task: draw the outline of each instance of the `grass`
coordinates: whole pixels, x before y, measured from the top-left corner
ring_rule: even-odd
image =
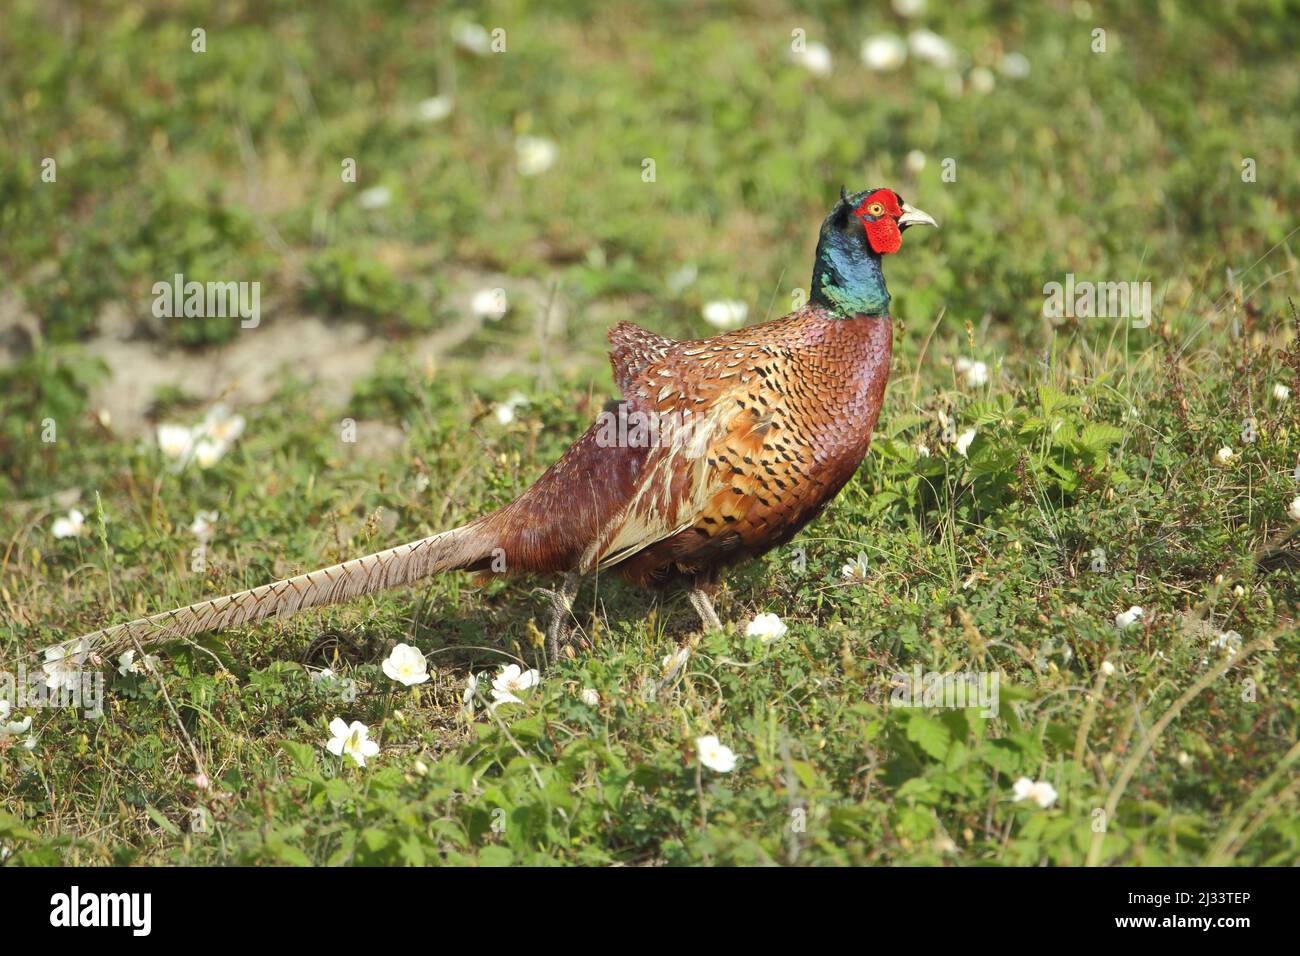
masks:
[[[708,335],[699,307],[716,297],[746,300],[751,321],[783,314],[806,281],[817,227],[839,186],[891,185],[942,223],[886,264],[895,312],[895,367],[872,453],[832,507],[790,545],[733,574],[718,602],[726,631],[701,635],[684,600],[589,580],[576,605],[591,651],[560,662],[542,662],[540,581],[477,583],[462,575],[166,650],[157,676],[108,674],[104,717],[33,710],[34,750],[0,736],[0,853],[7,863],[305,863],[1292,864],[1300,857],[1295,781],[1300,570],[1280,539],[1294,528],[1300,353],[1292,224],[1300,193],[1293,162],[1297,27],[1280,6],[1054,5],[1021,13],[978,2],[920,20],[964,51],[960,94],[946,70],[911,60],[895,74],[870,74],[856,56],[863,36],[918,23],[830,3],[815,16],[772,2],[751,16],[687,5],[439,8],[418,18],[398,4],[342,3],[308,16],[291,5],[110,4],[75,15],[17,0],[0,44],[3,305],[35,317],[34,332],[0,374],[0,663],[93,628],[322,565],[452,526],[516,496],[587,426],[611,390],[602,330],[624,317],[677,337]],[[241,404],[247,431],[212,469],[168,470],[153,442],[96,415],[105,372],[96,356],[112,307],[167,355],[191,355],[309,313],[371,326],[389,347],[346,391],[323,389],[291,360],[264,401]],[[173,275],[264,282],[264,329],[224,319],[156,320],[149,311],[151,283]],[[1151,280],[1157,308],[1150,329],[1111,319],[1043,319],[1043,285],[1069,274],[1100,281]],[[893,704],[897,674],[921,671],[998,673],[999,712]],[[511,312],[427,361],[420,342],[461,320],[464,276],[511,292]],[[365,721],[383,750],[364,770],[323,750],[331,718]],[[546,668],[523,704],[486,711],[489,677],[508,661]],[[195,382],[151,396],[147,420],[197,422],[210,403]],[[433,677],[413,693],[385,678],[379,664],[397,641],[421,648]],[[783,61],[796,26],[832,47],[834,74],[822,79]],[[448,39],[461,18],[507,29],[507,53],[477,58]],[[556,167],[531,179],[514,170],[518,134],[554,139]],[[699,767],[694,738],[713,733],[740,758],[727,775]],[[1050,809],[1011,799],[1018,777],[1050,781],[1059,794]],[[193,515],[221,513],[201,572],[193,571]],[[659,700],[643,693],[681,642],[693,653]],[[790,632],[769,645],[744,633],[758,612],[777,612]],[[416,103],[453,92],[455,111],[437,125],[412,119]],[[543,351],[536,330],[552,287],[566,320]],[[51,521],[75,504],[89,515],[83,536],[55,540]],[[1017,82],[994,68],[1008,49],[1028,57],[1032,75]],[[475,720],[460,715],[467,674],[482,674]],[[491,411],[516,389],[530,400],[503,426]],[[959,356],[987,363],[985,384],[955,372]],[[390,204],[364,210],[357,192],[386,186]],[[840,569],[862,551],[869,571],[855,582]],[[976,92],[973,68],[994,69],[993,92]],[[1132,604],[1146,612],[1129,630],[1113,619]],[[193,26],[206,27],[208,53],[189,52]],[[57,183],[40,183],[43,157],[57,160]],[[345,157],[357,160],[357,184],[338,178]],[[1107,29],[1107,53],[1090,50],[1095,27]],[[357,444],[341,441],[343,418],[357,422]],[[964,456],[951,439],[976,429]]]

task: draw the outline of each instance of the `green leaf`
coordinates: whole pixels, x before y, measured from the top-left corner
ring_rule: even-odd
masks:
[[[171,836],[180,836],[180,829],[164,815],[152,805],[146,804],[146,811],[150,818],[162,829]]]
[[[1065,393],[1050,384],[1041,384],[1038,388],[1038,393],[1044,419],[1050,419],[1055,412],[1061,409],[1078,405],[1080,400]]]
[[[282,748],[286,751],[297,766],[301,769],[307,771],[316,770],[317,748],[300,742],[285,740],[280,743]]]
[[[479,853],[479,862],[481,866],[498,867],[510,866],[514,860],[514,855],[508,847],[496,845],[490,845],[483,848]]]
[[[1086,425],[1077,439],[1076,444],[1088,450],[1097,451],[1103,450],[1110,445],[1121,441],[1124,436],[1124,430],[1116,426],[1104,423],[1092,423]]]
[[[0,810],[0,837],[16,840],[33,840],[37,838],[35,833],[23,825],[19,818]]]
[[[907,737],[921,748],[926,754],[937,760],[943,760],[952,742],[951,735],[947,727],[940,722],[918,712],[912,714],[907,727]]]

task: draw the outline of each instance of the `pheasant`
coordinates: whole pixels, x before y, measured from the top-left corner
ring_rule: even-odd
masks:
[[[552,598],[546,645],[553,661],[566,639],[573,600],[583,574],[609,569],[646,588],[683,585],[705,628],[722,627],[710,599],[723,569],[786,543],[833,499],[863,461],[881,408],[891,361],[892,325],[881,257],[898,251],[905,228],[936,222],[886,187],[842,195],[822,224],[807,305],[783,318],[701,340],[673,341],[626,321],[608,331],[614,377],[623,395],[520,498],[461,527],[323,569],[95,631],[71,645],[78,654],[115,651],[244,624],[415,582],[429,575],[453,570],[562,576]]]

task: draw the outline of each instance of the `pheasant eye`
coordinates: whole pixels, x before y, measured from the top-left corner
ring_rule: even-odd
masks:
[[[872,203],[866,208],[867,213],[873,216],[881,216],[884,212],[884,208],[882,204],[878,203]]]

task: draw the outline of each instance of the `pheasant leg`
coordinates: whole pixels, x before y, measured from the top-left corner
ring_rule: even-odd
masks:
[[[565,575],[560,584],[554,591],[544,590],[551,598],[551,608],[547,631],[547,651],[548,659],[552,664],[558,661],[561,646],[566,643],[570,631],[569,622],[574,598],[577,592],[580,578],[577,574],[570,573]]]
[[[706,591],[698,587],[692,589],[689,594],[690,603],[700,618],[705,630],[721,630],[723,626],[714,608],[710,597]]]

